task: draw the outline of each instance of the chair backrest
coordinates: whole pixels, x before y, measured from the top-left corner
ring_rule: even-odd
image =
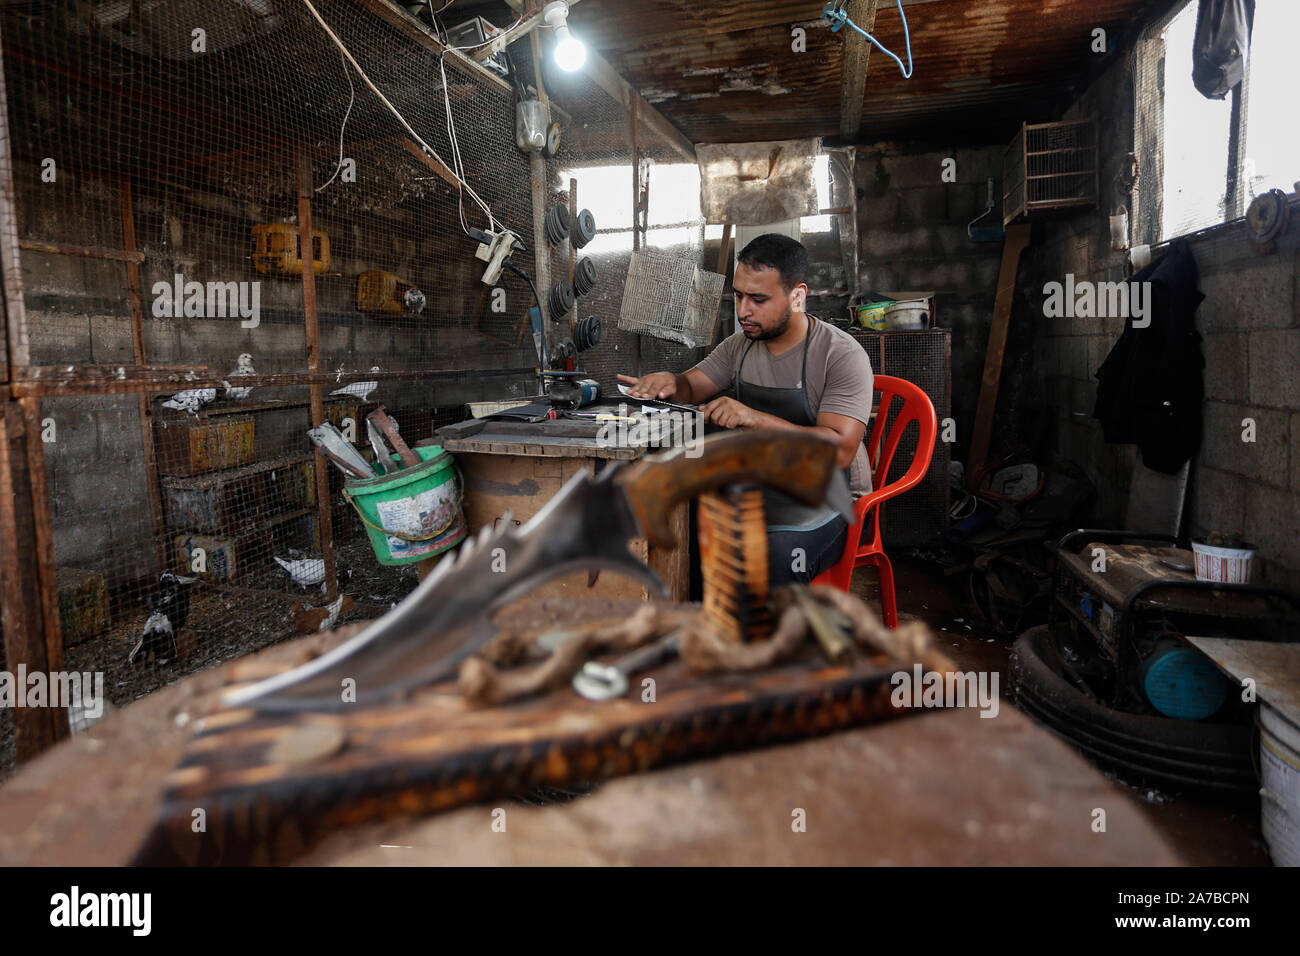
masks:
[[[907,490],[919,483],[929,469],[937,435],[937,418],[932,402],[923,390],[907,380],[891,376],[874,375],[874,390],[877,396],[876,411],[867,442],[868,456],[872,466],[872,499],[882,500]],[[890,486],[886,484],[891,464],[905,431],[912,422],[916,422],[919,430],[916,452],[907,472]],[[890,422],[890,416],[896,408],[898,413]]]

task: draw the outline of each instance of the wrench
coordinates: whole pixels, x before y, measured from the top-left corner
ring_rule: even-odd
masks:
[[[623,696],[628,690],[628,678],[677,655],[679,649],[678,640],[681,629],[677,629],[651,643],[629,653],[611,665],[590,661],[573,678],[573,687],[584,698],[597,701],[608,700]]]

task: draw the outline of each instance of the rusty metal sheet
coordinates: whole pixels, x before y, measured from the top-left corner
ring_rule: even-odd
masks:
[[[589,0],[573,9],[570,20],[575,32],[604,55],[611,65],[695,142],[734,142],[837,134],[842,40],[819,16],[821,4],[804,0],[757,0],[743,4],[700,4],[691,0],[646,0],[636,3]],[[1103,58],[1091,51],[1093,29],[1105,28],[1112,50],[1123,35],[1170,7],[1173,0],[905,0],[915,65],[914,78],[905,80],[892,60],[876,51],[869,60],[861,137],[866,141],[930,134],[947,137],[956,129],[971,132],[997,127],[990,141],[1009,136],[1012,123],[1051,118],[1063,95],[1083,83]],[[904,36],[893,0],[882,0],[874,32],[880,41],[903,57]],[[805,28],[807,52],[791,51],[793,27]]]

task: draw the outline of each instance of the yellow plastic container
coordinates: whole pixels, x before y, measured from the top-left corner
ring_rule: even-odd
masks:
[[[893,304],[892,300],[863,303],[851,308],[853,320],[862,328],[875,331],[883,331],[885,327],[885,310]]]
[[[370,270],[359,275],[356,298],[357,308],[362,311],[401,315],[412,314],[405,304],[406,293],[414,287],[403,281],[395,274],[380,270]]]
[[[284,223],[260,223],[253,225],[252,232],[256,248],[252,258],[255,268],[260,274],[289,275],[302,275],[303,267],[298,226]],[[312,229],[312,258],[313,272],[318,275],[329,272],[332,263],[328,235],[322,230]]]

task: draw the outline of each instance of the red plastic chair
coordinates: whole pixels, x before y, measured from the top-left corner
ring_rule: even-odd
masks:
[[[916,385],[896,377],[875,375],[874,390],[879,395],[876,414],[867,439],[868,458],[872,463],[872,491],[855,501],[856,522],[849,530],[843,555],[836,564],[819,575],[812,583],[830,585],[848,593],[854,569],[866,565],[875,565],[879,576],[884,622],[890,628],[897,628],[897,611],[892,566],[882,547],[880,525],[883,503],[918,484],[929,470],[937,434],[936,412],[928,396]],[[918,423],[919,433],[915,455],[906,473],[896,481],[886,484],[892,461],[905,430],[914,421]],[[902,407],[892,422],[888,419],[896,398]]]

